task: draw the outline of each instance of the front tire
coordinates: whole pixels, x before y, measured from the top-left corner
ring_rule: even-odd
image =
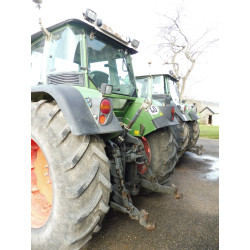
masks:
[[[55,102],[48,102],[44,100],[31,103],[31,137],[33,141],[42,152],[47,160],[53,195],[50,214],[43,224],[32,225],[31,234],[31,243],[32,249],[79,249],[89,241],[94,233],[100,230],[102,220],[109,209],[108,203],[111,190],[110,175],[110,163],[105,153],[103,141],[99,137],[86,135],[76,136],[72,134],[60,109]],[[33,189],[32,198],[38,192],[42,193],[40,185]],[[33,167],[36,166],[36,154],[33,154]],[[39,204],[32,202],[32,212]],[[33,217],[40,216],[39,212],[33,213]],[[40,177],[38,174],[34,180],[38,182]]]

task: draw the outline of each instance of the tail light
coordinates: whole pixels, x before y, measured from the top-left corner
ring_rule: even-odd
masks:
[[[171,109],[172,121],[174,121],[174,118],[175,110],[173,106]]]
[[[103,99],[101,102],[100,106],[100,110],[104,115],[105,113],[105,115],[110,113],[111,109],[111,104],[109,100],[107,99]]]
[[[186,106],[184,106],[184,114],[186,111]]]
[[[106,120],[105,116],[103,115],[102,114],[99,118],[99,120],[100,124],[104,124]]]

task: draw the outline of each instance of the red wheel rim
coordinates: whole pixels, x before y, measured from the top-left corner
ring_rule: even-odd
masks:
[[[49,217],[51,211],[53,199],[53,195],[51,179],[49,175],[49,167],[46,158],[38,144],[31,138],[31,224],[32,228],[38,228],[44,225],[47,221]]]
[[[148,158],[149,163],[150,165],[151,157],[151,151],[150,146],[146,138],[144,137],[141,138],[141,139],[144,146],[144,149],[146,154]]]
[[[151,158],[151,151],[150,146],[146,138],[145,137],[141,137],[143,138],[140,138],[144,146],[144,149],[146,154],[148,158],[148,164],[150,164]],[[147,170],[148,169],[146,165],[147,164],[138,164],[138,172],[143,175]]]

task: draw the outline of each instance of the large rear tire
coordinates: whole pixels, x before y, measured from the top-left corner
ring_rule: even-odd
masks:
[[[108,203],[111,190],[110,175],[110,163],[105,153],[103,141],[99,137],[86,135],[80,136],[76,136],[72,134],[60,109],[55,102],[47,102],[44,100],[31,103],[31,137],[33,144],[32,162],[32,168],[37,172],[47,166],[40,166],[36,163],[39,149],[46,159],[48,171],[47,174],[52,186],[51,192],[53,198],[49,200],[51,208],[49,214],[45,219],[43,223],[35,223],[43,213],[42,209],[37,209],[42,203],[35,199],[37,193],[43,195],[42,186],[37,184],[42,177],[38,174],[33,178],[32,201],[32,205],[31,209],[32,215],[31,243],[32,249],[79,249],[87,243],[92,237],[92,235],[100,230],[102,220],[109,209]],[[45,199],[50,196],[45,195]]]
[[[156,177],[159,183],[163,184],[167,183],[172,173],[178,160],[177,153],[177,144],[175,138],[169,128],[163,128],[147,135],[143,141],[146,153],[149,157],[150,154],[149,160],[150,162],[149,167],[151,171]]]
[[[174,126],[170,126],[170,128],[172,132],[175,137],[178,147],[178,155],[177,153],[178,159],[184,154],[187,149],[189,141],[189,127],[186,122],[183,122],[177,115],[177,119],[179,123],[179,124]]]
[[[188,148],[192,148],[197,142],[199,138],[200,129],[199,128],[199,123],[196,121],[192,121],[187,123],[189,127],[189,141]]]

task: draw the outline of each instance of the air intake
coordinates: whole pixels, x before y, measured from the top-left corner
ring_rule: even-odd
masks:
[[[84,81],[84,77],[83,74],[77,73],[59,73],[57,74],[51,74],[47,76],[47,83],[49,84],[53,84],[58,85],[56,84],[77,85],[83,86],[85,85]]]

